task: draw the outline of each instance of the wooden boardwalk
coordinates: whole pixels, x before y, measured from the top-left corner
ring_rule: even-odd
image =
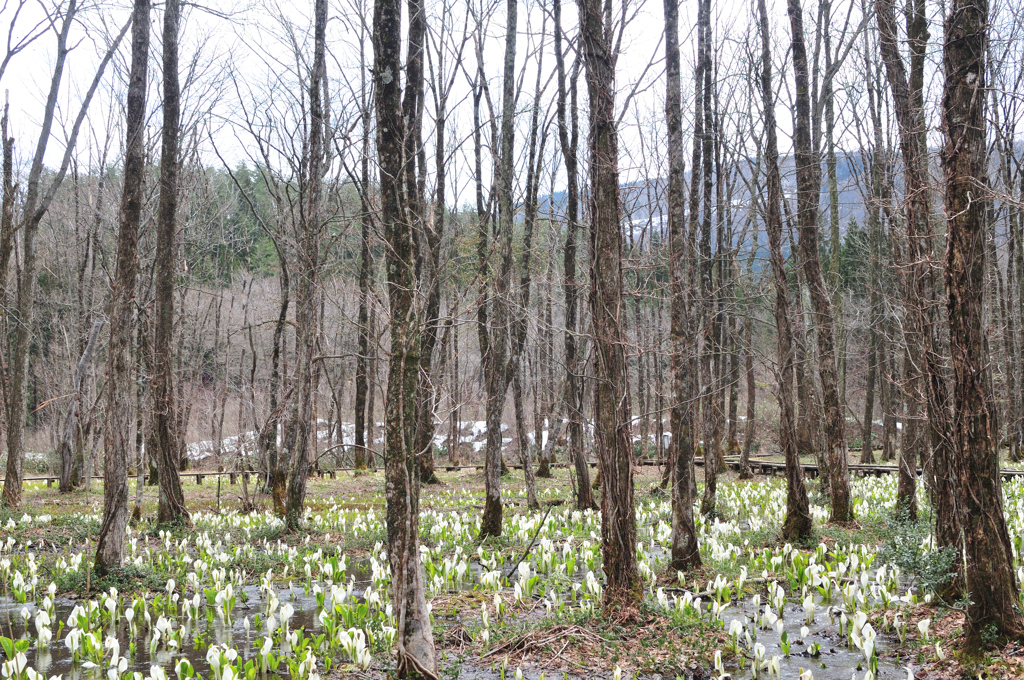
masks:
[[[191,471],[178,472],[183,479],[192,479],[199,486],[208,478],[217,479],[227,477],[230,485],[236,484],[240,476],[244,474],[247,482],[256,472],[226,471]],[[877,477],[898,472],[897,465],[874,465],[848,464],[851,477]],[[752,473],[768,476],[785,473],[785,462],[751,458],[748,463]],[[355,468],[344,467],[340,468],[314,470],[310,475],[315,477],[335,479],[338,473],[353,472]],[[484,464],[462,465],[443,465],[437,464],[435,469],[450,472],[468,470],[484,472]],[[49,488],[59,481],[59,476],[53,475],[25,477],[23,482],[45,481]],[[1005,481],[1024,477],[1024,470],[1002,469],[1000,474]],[[819,466],[814,463],[800,463],[807,477],[815,478],[819,477]],[[740,459],[736,457],[726,457],[725,462],[728,468],[735,471],[740,470]],[[659,461],[646,459],[638,462],[639,467],[659,467]],[[700,457],[694,459],[694,465],[703,467],[704,459]],[[556,463],[552,467],[558,468],[571,467],[564,463]],[[511,469],[522,469],[522,465],[515,464],[507,466]],[[596,461],[588,461],[590,468],[596,468]],[[148,475],[144,475],[143,480],[148,479]],[[95,478],[101,481],[102,475]],[[0,478],[0,483],[6,482]]]

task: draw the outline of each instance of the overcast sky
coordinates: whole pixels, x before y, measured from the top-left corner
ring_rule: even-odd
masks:
[[[182,38],[182,77],[194,80],[185,93],[184,114],[187,120],[202,120],[198,135],[201,157],[207,165],[220,165],[217,152],[231,165],[247,159],[254,147],[238,123],[246,116],[276,115],[286,120],[302,71],[288,42],[295,40],[303,57],[312,52],[309,37],[312,2],[252,0],[248,2],[211,2],[217,14],[194,5],[187,7]],[[618,107],[622,109],[620,126],[623,180],[628,181],[659,169],[655,161],[664,146],[663,113],[664,104],[662,0],[647,0],[631,4],[618,67]],[[54,59],[55,34],[49,31],[11,62],[0,86],[10,92],[11,130],[16,139],[19,162],[25,163],[32,153]],[[372,0],[332,0],[328,30],[332,100],[336,121],[345,129],[355,120],[359,77],[359,25],[372,19]],[[128,17],[130,6],[126,1],[88,0],[70,41],[76,46],[70,57],[60,100],[60,120],[74,118],[81,92],[91,78],[106,41]],[[751,4],[746,0],[724,0],[715,4],[715,40],[720,52],[720,106],[732,116],[726,125],[743,126],[751,104],[742,99],[750,90],[738,80],[746,77],[740,62],[746,50]],[[111,139],[110,162],[119,162],[121,102],[130,43],[126,40],[93,106],[76,154],[83,165],[95,160],[103,139]],[[520,4],[517,63],[525,70],[519,104],[517,144],[523,145],[534,93],[538,34],[546,10],[538,0]],[[484,60],[495,108],[500,109],[500,77],[504,50],[505,2],[497,2],[487,34]],[[449,141],[468,138],[472,131],[468,80],[462,72],[456,75],[450,106]],[[680,4],[681,43],[684,62],[684,116],[691,112],[694,1]],[[438,0],[428,3],[430,30],[437,31],[445,17],[450,44],[461,40],[466,0],[451,0],[451,11]],[[160,4],[153,11],[149,111],[155,132],[159,123]],[[467,143],[455,154],[452,204],[462,204],[471,198],[468,192],[472,145]],[[784,1],[770,1],[775,39],[782,60],[789,37]],[[791,120],[787,86],[778,77],[780,142],[785,153]],[[554,85],[546,76],[554,67],[550,36],[545,39],[543,109],[552,117]],[[16,38],[35,25],[42,15],[36,0],[28,0],[15,28]],[[576,11],[574,0],[563,0],[563,23],[568,34],[575,33]],[[63,132],[57,124],[47,160],[54,164],[62,153]],[[5,34],[19,0],[7,0],[0,24]],[[859,111],[840,108],[841,130],[850,130]],[[432,140],[432,106],[429,88],[423,136]],[[464,68],[472,73],[476,67],[471,45],[463,53]],[[845,21],[847,4],[837,3],[833,25]],[[547,149],[551,156],[558,144],[552,127]],[[579,77],[581,104],[585,104],[585,84]],[[553,183],[559,189],[564,183],[556,173]],[[365,46],[368,61],[373,59],[368,40]],[[854,23],[859,22],[859,10],[854,10]]]

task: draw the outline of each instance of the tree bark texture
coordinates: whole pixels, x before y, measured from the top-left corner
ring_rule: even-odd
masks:
[[[153,349],[152,420],[151,449],[148,453],[156,460],[159,481],[158,520],[160,524],[188,520],[178,468],[178,450],[176,419],[177,406],[174,400],[172,346],[174,318],[174,283],[177,260],[176,249],[179,162],[180,92],[178,73],[178,39],[180,15],[180,0],[167,0],[165,5],[163,31],[163,123],[155,265],[155,315]]]
[[[758,6],[762,47],[760,76],[765,128],[765,163],[767,172],[764,210],[766,231],[768,236],[772,273],[775,289],[775,306],[774,313],[777,330],[778,374],[778,398],[780,410],[780,424],[779,441],[785,457],[787,484],[787,512],[781,535],[787,540],[799,540],[810,536],[812,525],[804,476],[797,452],[793,395],[793,356],[792,325],[789,308],[789,293],[785,263],[782,254],[782,217],[781,213],[782,187],[778,161],[778,149],[775,116],[775,94],[772,84],[772,60],[767,9],[765,0],[758,0]]]
[[[576,101],[578,66],[573,67],[571,79],[571,92],[568,87],[562,45],[563,33],[561,25],[561,0],[552,0],[552,9],[558,91],[556,109],[560,145],[566,171],[566,221],[563,251],[564,342],[565,370],[565,397],[569,452],[575,470],[577,483],[577,507],[582,510],[595,507],[592,492],[589,469],[583,449],[583,410],[582,387],[579,378],[581,353],[576,338],[579,318],[576,266],[577,242],[579,227],[578,148],[579,131]]]
[[[132,360],[131,356],[133,307],[139,266],[138,244],[144,195],[145,157],[144,137],[146,113],[147,72],[150,36],[150,0],[135,0],[132,24],[132,54],[126,105],[124,183],[120,208],[116,258],[110,313],[110,337],[107,352],[107,375],[104,435],[104,502],[103,519],[98,537],[95,568],[100,575],[120,566],[124,560],[128,514],[128,468],[133,448],[131,440]]]
[[[685,262],[695,254],[688,252],[685,222],[685,164],[682,126],[681,81],[677,0],[664,0],[667,87],[666,114],[669,165],[668,204],[671,291],[670,324],[673,389],[671,415],[671,439],[668,453],[672,490],[672,552],[670,569],[685,570],[701,567],[701,560],[695,523],[690,479],[694,447],[696,345],[692,316],[693,306],[688,294]]]
[[[932,237],[930,222],[931,205],[922,88],[924,64],[924,49],[928,36],[923,0],[914,0],[912,19],[908,27],[912,40],[911,74],[909,81],[897,41],[894,0],[876,0],[880,49],[893,99],[904,166],[905,199],[904,203],[907,231],[906,271],[901,281],[908,320],[905,324],[907,343],[923,374],[932,454],[932,471],[935,481],[936,540],[940,546],[951,547],[960,555],[961,535],[959,512],[954,499],[958,496],[951,443],[951,421],[947,383],[942,367],[945,361],[938,351],[940,344],[931,316],[935,301],[935,287],[931,273]]]
[[[594,430],[601,485],[603,569],[606,577],[605,609],[637,606],[642,596],[636,557],[636,535],[628,379],[621,316],[624,312],[622,289],[622,231],[620,225],[620,209],[617,134],[614,101],[615,52],[613,28],[605,25],[603,3],[599,0],[577,0],[590,109],[589,148],[590,152],[591,276],[590,302],[594,343]]]
[[[415,445],[416,423],[416,392],[419,369],[420,325],[414,302],[415,284],[413,242],[414,236],[402,183],[405,132],[401,104],[401,0],[375,0],[373,24],[374,65],[373,70],[381,196],[381,218],[386,244],[387,287],[391,319],[391,348],[385,414],[385,468],[386,516],[397,634],[397,675],[402,678],[421,676],[437,680],[437,664],[430,619],[425,598],[423,569],[419,557],[419,477]]]
[[[309,468],[310,447],[317,442],[317,428],[313,414],[316,395],[316,371],[313,365],[319,330],[319,292],[317,279],[320,265],[321,237],[324,220],[322,195],[325,166],[325,141],[327,122],[325,113],[326,87],[326,26],[328,18],[328,0],[316,0],[314,7],[314,53],[309,84],[309,133],[305,175],[305,197],[301,207],[297,238],[296,327],[296,363],[295,392],[290,427],[294,444],[291,453],[292,464],[287,493],[286,526],[296,531],[301,525]]]
[[[825,471],[831,504],[830,522],[847,522],[853,519],[852,499],[850,494],[845,435],[845,420],[839,393],[839,383],[832,303],[825,284],[820,264],[817,223],[820,188],[820,165],[812,143],[809,70],[803,31],[803,18],[800,0],[786,0],[792,34],[792,50],[795,79],[794,145],[797,181],[797,220],[802,263],[815,315],[814,322],[819,352],[819,366],[825,419]]]
[[[1024,622],[1020,614],[1018,586],[1013,571],[1014,557],[1005,521],[999,470],[997,430],[988,369],[988,350],[983,313],[984,302],[987,181],[985,70],[989,8],[987,0],[952,0],[946,20],[943,65],[945,80],[942,104],[944,140],[945,206],[947,220],[946,285],[953,381],[953,445],[962,501],[966,583],[970,597],[966,623],[968,645],[979,649],[993,632],[998,639],[1019,639],[1024,633]]]

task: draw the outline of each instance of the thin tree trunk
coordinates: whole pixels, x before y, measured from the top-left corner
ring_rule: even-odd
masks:
[[[671,358],[673,377],[673,389],[670,427],[672,432],[668,454],[668,467],[672,472],[672,553],[670,568],[674,570],[687,570],[700,567],[702,563],[693,513],[693,501],[690,478],[694,445],[694,376],[695,340],[692,323],[694,307],[687,284],[686,261],[693,262],[686,237],[684,201],[685,187],[685,167],[681,101],[681,76],[678,21],[678,3],[674,0],[664,0],[667,90],[666,103],[669,169],[668,192],[668,208],[671,290],[670,318]]]
[[[325,136],[327,124],[324,105],[327,98],[326,51],[326,26],[328,18],[328,0],[316,0],[314,7],[314,52],[309,85],[309,133],[304,204],[301,214],[297,241],[298,277],[296,289],[296,344],[295,399],[293,403],[290,427],[293,431],[294,449],[291,453],[292,464],[287,493],[286,524],[290,530],[298,530],[301,525],[309,468],[310,447],[315,445],[317,433],[313,415],[316,392],[316,373],[313,363],[319,330],[317,277],[319,269],[322,225],[325,219],[323,212],[323,177],[325,166]]]
[[[845,420],[840,399],[833,307],[824,282],[819,259],[817,218],[820,187],[820,166],[812,147],[809,79],[807,58],[803,32],[803,18],[800,0],[786,0],[792,34],[792,50],[796,90],[794,122],[794,152],[796,164],[798,202],[797,219],[802,262],[816,318],[814,322],[819,350],[819,375],[821,380],[824,411],[824,455],[831,506],[830,522],[847,522],[854,518],[849,484],[845,432]]]
[[[695,126],[694,143],[701,143],[701,189],[702,207],[699,246],[701,308],[704,339],[704,345],[701,360],[701,373],[704,377],[703,422],[704,491],[700,509],[702,515],[709,517],[715,514],[717,501],[718,451],[722,415],[719,396],[720,382],[717,378],[716,363],[720,350],[719,336],[721,320],[717,308],[717,298],[714,282],[714,261],[711,248],[712,214],[712,192],[714,179],[714,153],[716,134],[714,123],[711,30],[711,16],[710,0],[704,0],[698,14],[697,58],[702,62],[696,77],[703,81],[700,92],[700,116],[703,120],[699,134]]]
[[[932,474],[935,480],[936,541],[941,546],[953,548],[959,562],[961,539],[960,517],[954,500],[958,495],[951,442],[951,421],[946,377],[943,373],[944,358],[938,354],[939,340],[932,319],[936,288],[928,261],[932,250],[930,180],[928,173],[926,130],[923,107],[923,87],[925,48],[928,39],[927,22],[923,0],[915,0],[909,11],[908,35],[911,46],[911,69],[909,82],[897,41],[894,4],[892,0],[876,0],[875,5],[879,30],[881,56],[885,65],[899,131],[907,198],[904,203],[907,231],[907,272],[901,281],[908,318],[905,323],[908,347],[920,365],[924,380],[932,455]]]
[[[758,6],[762,46],[761,63],[761,95],[764,109],[766,178],[765,210],[765,223],[768,236],[773,280],[775,285],[776,301],[774,313],[777,329],[778,355],[778,396],[780,411],[780,425],[779,442],[785,456],[787,483],[787,512],[781,535],[787,540],[801,540],[811,535],[812,523],[803,472],[797,453],[793,398],[793,363],[792,326],[789,309],[789,294],[785,264],[782,254],[782,217],[780,209],[782,186],[778,163],[778,152],[775,116],[775,94],[772,83],[772,59],[768,16],[765,0],[758,0]]]
[[[748,294],[746,302],[746,315],[744,323],[744,340],[743,344],[744,358],[744,369],[746,384],[746,418],[743,447],[741,455],[739,479],[748,479],[752,477],[749,465],[749,460],[755,432],[756,418],[756,378],[754,368],[754,346],[753,341],[754,319],[754,307]],[[755,260],[759,249],[758,220],[752,220],[752,242],[747,260],[746,271],[748,285],[752,285]]]
[[[420,365],[416,401],[416,447],[421,483],[438,483],[434,468],[433,449],[435,396],[432,373],[433,353],[437,342],[440,310],[440,284],[438,277],[441,231],[443,224],[444,167],[437,175],[441,209],[442,224],[430,224],[426,216],[427,207],[423,189],[425,178],[425,153],[422,140],[422,122],[424,102],[424,61],[427,26],[425,9],[421,0],[410,0],[408,4],[409,24],[408,54],[406,63],[407,81],[403,102],[403,113],[405,120],[405,169],[406,190],[415,232],[416,271],[427,302],[423,310],[423,330],[419,355]],[[442,141],[444,133],[443,112],[436,122]],[[445,150],[442,142],[437,152],[443,154]]]
[[[358,470],[365,470],[367,466],[366,416],[368,389],[372,390],[367,378],[370,347],[370,330],[368,326],[368,315],[371,263],[370,245],[371,209],[369,193],[370,189],[370,175],[369,171],[372,105],[368,98],[366,78],[367,68],[362,36],[360,42],[360,65],[362,137],[362,151],[360,161],[360,242],[359,297],[355,386],[354,445],[354,467]]]
[[[368,372],[367,417],[367,440],[366,444],[368,448],[370,468],[375,470],[377,466],[373,447],[377,439],[375,414],[376,396],[378,389],[378,380],[379,372],[378,368],[377,339],[376,307],[371,307],[369,318],[368,334],[371,341],[367,365]]]
[[[558,92],[556,112],[558,122],[560,145],[567,175],[566,198],[566,231],[563,249],[564,349],[566,372],[565,396],[570,458],[574,465],[577,483],[577,506],[580,510],[595,508],[590,480],[589,470],[583,449],[583,411],[582,386],[577,378],[580,368],[580,354],[576,336],[579,321],[576,264],[577,240],[579,227],[578,150],[579,133],[577,99],[578,59],[574,64],[571,80],[571,103],[567,92],[566,73],[562,48],[561,0],[552,0]]]
[[[85,370],[89,362],[101,329],[105,323],[105,319],[101,318],[94,323],[88,342],[76,366],[71,397],[71,403],[65,425],[64,435],[60,444],[61,471],[59,489],[63,493],[70,493],[73,489],[72,473],[74,464],[75,445],[79,429],[78,416],[81,406],[82,396],[82,386],[84,378]]]
[[[124,386],[132,384],[131,335],[132,306],[138,275],[138,244],[142,210],[145,155],[144,138],[146,111],[147,72],[150,36],[150,0],[135,0],[132,27],[132,54],[127,101],[124,183],[119,219],[116,262],[110,311],[110,333],[107,368],[106,420],[103,428],[104,440],[104,503],[103,520],[98,537],[95,565],[97,573],[102,574],[121,566],[124,559],[128,513],[128,469],[130,450],[130,395]]]
[[[527,435],[527,428],[523,405],[522,393],[521,360],[516,362],[512,382],[512,386],[517,435],[517,441],[520,457],[520,461],[523,467],[525,483],[527,494],[527,505],[530,510],[539,508],[536,492],[536,483],[532,463],[530,447]]]
[[[188,521],[178,469],[179,444],[176,440],[175,415],[178,406],[174,403],[173,366],[171,353],[174,313],[174,281],[177,258],[175,244],[177,226],[176,215],[178,200],[180,112],[180,91],[178,79],[178,36],[180,16],[180,0],[167,0],[165,4],[163,34],[163,126],[155,264],[156,268],[152,399],[153,403],[151,449],[148,453],[156,460],[159,478],[158,524]]]
[[[485,503],[480,536],[500,536],[502,531],[501,474],[503,466],[501,420],[511,375],[509,344],[513,333],[510,305],[514,215],[513,201],[516,33],[517,29],[517,0],[508,0],[506,4],[507,19],[502,87],[502,109],[496,191],[498,211],[498,237],[500,241],[500,262],[494,284],[491,322],[480,326],[481,335],[490,335],[488,340],[481,339],[487,397],[486,406],[487,436],[485,455]],[[485,270],[486,251],[480,250],[481,270]],[[481,306],[486,306],[486,299],[481,298]],[[486,228],[486,223],[482,222],[481,230]],[[481,238],[481,247],[487,240]]]
[[[874,464],[872,439],[876,382],[880,360],[880,335],[878,327],[882,320],[881,293],[882,216],[884,155],[885,151],[881,137],[881,118],[876,101],[875,80],[875,70],[871,60],[868,56],[868,76],[866,80],[874,137],[874,145],[871,151],[870,176],[870,203],[868,207],[870,265],[869,276],[869,334],[864,416],[861,435],[862,443],[861,464]]]

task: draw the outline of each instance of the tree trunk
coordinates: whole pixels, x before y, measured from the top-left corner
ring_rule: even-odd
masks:
[[[666,103],[666,119],[668,134],[669,177],[668,184],[668,207],[671,290],[670,324],[673,389],[670,427],[672,434],[668,455],[672,486],[672,551],[670,570],[685,570],[699,568],[702,564],[693,512],[690,478],[694,445],[694,396],[695,340],[692,322],[694,309],[687,284],[686,262],[695,255],[687,247],[684,204],[685,184],[685,167],[681,101],[681,76],[678,22],[678,3],[674,0],[664,0],[667,90]]]
[[[403,149],[405,134],[401,103],[401,26],[402,10],[400,0],[375,0],[373,23],[374,64],[373,71],[377,129],[377,150],[380,167],[381,217],[386,243],[386,264],[391,323],[391,350],[385,413],[386,511],[389,557],[392,573],[394,613],[397,624],[397,675],[401,678],[421,676],[438,680],[436,655],[423,584],[424,576],[419,556],[419,478],[415,446],[416,420],[415,398],[419,368],[420,326],[414,303],[413,224],[409,221],[408,203],[402,191]]]
[[[589,148],[590,152],[591,276],[590,306],[595,350],[594,418],[595,446],[602,483],[601,490],[603,568],[606,578],[605,609],[636,607],[642,598],[636,555],[636,525],[630,431],[629,385],[624,347],[625,339],[619,316],[623,308],[622,281],[622,231],[620,227],[618,148],[614,101],[615,58],[613,26],[605,26],[602,0],[577,0],[580,16],[581,36],[590,106]]]
[[[512,386],[517,436],[517,444],[524,473],[525,484],[527,492],[527,505],[529,509],[538,509],[539,505],[536,493],[536,483],[532,463],[530,447],[527,435],[527,428],[523,405],[522,392],[521,361],[517,361],[514,370]]]
[[[367,466],[367,447],[372,445],[372,439],[368,442],[366,435],[367,427],[366,418],[368,389],[372,389],[367,380],[370,346],[370,330],[368,324],[368,313],[371,266],[370,241],[371,216],[369,164],[372,105],[368,98],[366,78],[367,67],[365,57],[363,36],[360,36],[360,76],[361,90],[360,94],[362,129],[362,151],[360,159],[360,242],[359,297],[355,389],[354,442],[355,446],[354,463],[355,470],[365,470]]]
[[[993,633],[999,641],[1024,637],[1024,621],[1019,610],[1019,592],[1013,569],[1014,557],[1004,516],[995,421],[988,369],[988,349],[983,316],[985,268],[985,223],[988,197],[983,194],[987,186],[986,120],[985,115],[985,61],[989,8],[987,0],[953,0],[945,23],[943,112],[945,191],[948,238],[945,277],[953,375],[953,451],[961,493],[966,581],[970,599],[966,624],[967,641],[970,648],[981,649]]]
[[[566,373],[565,395],[568,430],[569,457],[573,463],[576,475],[577,507],[581,510],[595,508],[590,480],[589,469],[583,449],[583,410],[582,387],[578,378],[581,361],[576,335],[579,321],[576,265],[579,209],[578,168],[578,138],[579,134],[577,101],[578,59],[574,64],[571,80],[571,103],[567,86],[563,52],[562,51],[561,0],[552,0],[558,92],[556,112],[558,123],[560,145],[565,165],[567,179],[566,194],[566,224],[563,250],[564,346]]]
[[[744,340],[743,344],[744,358],[744,369],[746,384],[746,419],[743,445],[740,464],[740,479],[750,479],[752,476],[749,465],[749,460],[755,432],[756,418],[756,378],[754,368],[754,350],[753,333],[755,314],[753,302],[748,295],[746,303],[746,316],[744,322]],[[757,220],[751,220],[751,227],[753,231],[751,248],[748,257],[746,267],[748,286],[753,280],[753,275],[755,260],[759,249],[758,226]]]
[[[10,370],[7,410],[7,444],[8,454],[2,501],[4,506],[13,509],[21,505],[25,454],[24,445],[29,354],[36,282],[36,256],[35,239],[39,222],[35,215],[39,198],[44,156],[50,136],[66,58],[70,50],[67,41],[70,29],[75,20],[78,7],[75,0],[68,3],[58,35],[57,47],[51,85],[45,107],[37,147],[29,175],[22,210],[24,225],[21,241],[22,261],[18,278],[15,307],[8,323],[14,326],[10,352]],[[8,144],[5,138],[5,147],[9,146],[13,154],[13,140]],[[3,282],[5,286],[7,272],[3,271]]]
[[[786,0],[792,34],[792,50],[795,78],[794,153],[796,164],[798,202],[797,217],[802,263],[815,315],[814,323],[819,351],[819,365],[824,411],[824,457],[827,469],[823,471],[830,494],[832,522],[847,522],[853,519],[852,499],[850,494],[845,433],[845,420],[840,399],[836,349],[833,325],[833,307],[822,275],[818,246],[818,204],[820,189],[820,166],[812,146],[808,63],[804,41],[801,0]]]
[[[883,160],[884,148],[881,136],[881,116],[876,102],[875,81],[875,71],[869,56],[867,84],[870,111],[874,135],[874,145],[871,151],[870,176],[870,202],[868,207],[870,267],[869,272],[869,305],[868,310],[869,334],[864,416],[861,435],[862,443],[861,464],[873,464],[873,424],[875,401],[875,390],[880,360],[880,337],[878,326],[882,321],[883,312],[880,293],[882,284],[881,269],[883,174],[885,165]]]
[[[498,211],[498,235],[501,259],[494,283],[491,323],[479,325],[487,396],[486,406],[487,436],[485,455],[485,503],[480,536],[500,536],[502,530],[501,475],[503,470],[501,420],[511,375],[510,341],[513,331],[510,304],[514,217],[513,199],[515,91],[515,64],[517,21],[517,0],[508,0],[506,6],[507,18],[502,88],[502,109],[496,191]],[[481,234],[480,255],[481,271],[486,273],[486,238]],[[481,292],[481,310],[486,307],[486,293]],[[486,223],[481,221],[481,230],[486,229]],[[480,279],[485,286],[485,276]]]
[[[316,374],[313,364],[319,329],[317,276],[319,271],[322,226],[325,219],[322,206],[323,178],[325,166],[325,135],[327,124],[324,105],[327,94],[326,55],[326,27],[328,16],[328,0],[316,0],[314,7],[314,52],[309,85],[309,130],[305,196],[305,204],[301,213],[297,238],[298,279],[296,289],[296,396],[292,406],[291,427],[294,433],[294,448],[291,453],[292,465],[287,494],[286,525],[291,530],[298,530],[301,525],[309,468],[310,447],[316,444],[317,430],[313,415],[316,392]]]
[[[925,387],[935,489],[936,541],[941,546],[953,548],[959,562],[961,539],[960,517],[954,500],[958,495],[951,442],[951,426],[946,379],[942,367],[945,362],[938,350],[941,344],[932,320],[936,288],[928,261],[932,253],[930,178],[928,172],[926,129],[923,106],[923,84],[926,46],[928,38],[927,21],[923,0],[916,0],[908,10],[908,36],[911,47],[911,71],[908,79],[897,41],[894,4],[892,0],[876,0],[880,50],[893,96],[893,106],[896,116],[904,165],[905,207],[907,234],[907,272],[901,281],[908,318],[905,323],[908,347],[920,365]]]
[[[408,4],[409,20],[409,51],[406,64],[407,83],[403,101],[403,114],[405,119],[406,189],[415,231],[416,270],[426,301],[423,311],[423,328],[419,358],[420,366],[416,399],[416,448],[420,479],[424,483],[438,483],[434,468],[433,448],[435,396],[432,373],[433,355],[438,336],[440,305],[440,283],[438,279],[441,233],[443,221],[444,174],[443,169],[443,115],[442,111],[436,122],[437,131],[442,141],[437,151],[442,154],[441,165],[437,174],[441,221],[428,220],[426,214],[427,207],[423,187],[425,180],[425,154],[422,138],[422,122],[424,102],[424,58],[427,27],[425,9],[421,0],[410,0]]]
[[[180,114],[180,91],[178,79],[178,36],[180,16],[180,0],[167,0],[164,13],[163,36],[163,122],[155,266],[155,316],[153,350],[154,368],[152,390],[153,403],[151,449],[148,454],[156,460],[159,479],[158,524],[188,521],[178,469],[178,450],[173,381],[173,366],[171,353],[174,313],[174,282],[177,259],[175,246],[178,193]]]
[[[719,395],[720,386],[716,369],[716,361],[720,351],[719,332],[721,323],[717,307],[717,292],[714,285],[714,261],[711,248],[712,210],[712,193],[714,177],[714,151],[716,134],[712,111],[713,89],[710,0],[704,0],[698,14],[697,59],[701,62],[695,78],[703,82],[699,94],[699,115],[702,120],[699,129],[695,124],[694,143],[701,145],[701,190],[702,206],[699,247],[701,307],[704,343],[701,359],[701,374],[704,378],[703,411],[703,425],[704,489],[700,510],[702,515],[709,517],[716,512],[719,436],[722,417]]]
[[[775,94],[772,84],[772,59],[768,16],[765,0],[758,0],[758,6],[762,46],[761,63],[761,94],[763,105],[766,142],[765,153],[767,176],[764,211],[776,297],[774,313],[777,329],[778,367],[778,396],[780,411],[780,425],[779,442],[785,456],[787,484],[787,512],[781,535],[787,540],[802,540],[810,536],[812,528],[808,498],[796,446],[793,395],[793,359],[792,326],[789,309],[789,291],[782,250],[782,217],[780,209],[782,186],[778,163],[777,135],[775,117]]]
[[[95,565],[97,573],[102,574],[120,566],[124,560],[128,514],[128,467],[131,448],[130,393],[126,386],[132,384],[131,335],[132,308],[138,273],[138,244],[142,210],[145,167],[144,137],[146,113],[147,71],[150,36],[150,0],[135,0],[132,27],[132,53],[126,109],[124,183],[119,216],[116,263],[110,312],[110,335],[107,366],[106,420],[103,428],[104,442],[104,503],[103,520],[98,537]]]
[[[60,493],[70,493],[74,487],[72,475],[75,462],[74,460],[79,430],[78,416],[81,406],[84,375],[105,320],[101,318],[94,323],[86,346],[76,366],[69,410],[65,425],[64,434],[60,444],[60,451],[61,469],[59,487]]]

